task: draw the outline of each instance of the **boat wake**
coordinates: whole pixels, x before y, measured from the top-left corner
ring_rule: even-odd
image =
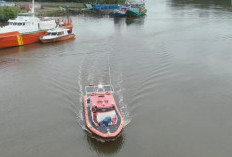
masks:
[[[82,129],[87,131],[89,132],[85,125],[84,120],[83,110],[82,103],[82,99],[84,95],[83,88],[85,87],[82,87],[82,74],[83,76],[82,71],[83,63],[80,65],[78,78],[79,94],[79,101],[81,105],[78,105],[77,112],[77,120]]]
[[[127,105],[124,101],[124,97],[123,93],[125,89],[123,86],[123,78],[122,74],[119,70],[113,69],[114,71],[112,76],[111,73],[111,68],[108,56],[108,63],[103,63],[105,64],[104,66],[102,62],[98,62],[99,60],[103,60],[101,59],[106,57],[105,56],[96,57],[93,53],[93,56],[88,54],[87,54],[82,61],[82,62],[79,68],[78,80],[79,96],[79,103],[77,109],[77,115],[76,115],[78,123],[81,127],[82,129],[86,131],[92,136],[93,136],[90,131],[89,131],[85,125],[83,107],[83,102],[84,90],[85,86],[89,85],[90,84],[109,83],[111,84],[112,83],[114,87],[116,99],[117,100],[119,109],[124,119],[124,127],[128,125],[131,121],[130,115],[128,110]],[[108,69],[100,68],[97,67],[104,67],[108,67]],[[105,76],[108,74],[109,78]],[[98,141],[102,141],[102,139],[101,139]],[[104,75],[100,75],[100,73],[102,74]],[[97,139],[98,140],[98,136]]]
[[[124,98],[123,93],[125,89],[122,84],[123,84],[122,74],[119,74],[117,80],[118,80],[115,87],[115,93],[118,99],[118,103],[120,111],[124,119],[124,127],[128,125],[131,121],[131,118],[127,107],[128,105],[124,102]]]

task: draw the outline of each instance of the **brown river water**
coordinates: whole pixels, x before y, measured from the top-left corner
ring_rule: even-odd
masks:
[[[72,17],[77,38],[69,41],[47,44],[38,43],[24,46],[0,50],[0,157],[95,157],[99,156],[124,157],[231,157],[232,153],[232,68],[232,9],[230,1],[222,0],[154,0],[147,0],[146,4],[148,11],[146,16],[134,19],[101,17],[94,17],[81,15]],[[111,70],[111,80],[116,92],[115,97],[126,122],[125,128],[121,136],[113,142],[102,143],[88,136],[86,132],[83,120],[82,99],[85,85],[101,83],[108,84],[110,80],[109,73],[109,66]]]

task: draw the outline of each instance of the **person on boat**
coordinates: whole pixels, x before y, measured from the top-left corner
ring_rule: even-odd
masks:
[[[93,118],[94,122],[98,125],[97,120],[97,106],[94,105],[92,109],[93,114]]]
[[[97,106],[93,106],[93,110],[92,108],[93,113],[97,112]]]
[[[103,125],[107,127],[112,123],[112,119],[109,115],[109,117],[106,117],[102,120],[101,125]]]

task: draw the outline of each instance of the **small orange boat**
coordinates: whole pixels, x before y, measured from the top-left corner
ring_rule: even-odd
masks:
[[[96,136],[108,141],[113,140],[120,135],[124,127],[124,120],[118,108],[113,96],[114,91],[112,86],[110,85],[100,85],[96,86],[85,86],[86,94],[83,98],[83,103],[85,119],[85,122],[88,129],[90,131]]]
[[[42,43],[46,43],[53,42],[62,41],[75,38],[75,34],[71,33],[68,32],[71,30],[67,29],[58,28],[51,30],[47,31],[47,34],[41,37],[40,40]]]

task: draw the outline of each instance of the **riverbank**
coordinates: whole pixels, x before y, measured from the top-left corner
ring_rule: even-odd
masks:
[[[68,3],[56,2],[58,3],[50,2],[42,2],[40,3],[36,3],[39,7],[35,8],[35,15],[38,16],[46,16],[51,17],[62,16],[77,15],[81,14],[85,14],[93,16],[98,16],[107,15],[109,12],[106,11],[104,12],[96,10],[93,10],[89,8],[86,8],[86,6],[84,3],[66,2]],[[8,20],[16,17],[18,13],[25,12],[25,6],[29,6],[32,4],[29,2],[17,2],[16,5],[17,7],[0,7],[0,26],[1,26],[5,25]],[[21,8],[18,7],[20,7],[21,5]]]
[[[82,14],[94,16],[102,16],[109,15],[109,11],[105,11],[93,10],[87,10],[75,9],[71,9],[67,11],[65,10],[47,9],[49,10],[40,10],[36,12],[36,16],[47,16],[49,17],[64,16],[77,15]]]
[[[39,3],[35,3],[35,15],[39,17],[45,17],[45,16],[49,17],[66,16],[75,15],[84,14],[92,16],[102,16],[109,15],[110,10],[106,10],[102,11],[91,9],[92,8],[91,4],[87,4],[74,2],[41,2]],[[31,7],[31,2],[16,2],[16,7],[4,7],[4,9],[1,9],[0,7],[0,26],[4,25],[8,20],[8,19],[15,18],[19,12],[27,12],[29,7],[30,9]]]
[[[58,16],[75,15],[84,14],[100,16],[98,15],[108,15],[109,13],[109,11],[104,11],[94,10],[89,7],[90,6],[83,3],[74,3],[76,2],[68,3],[64,3],[60,2],[56,3],[52,2],[42,2],[41,5],[41,9],[36,10],[36,15],[39,16]]]

